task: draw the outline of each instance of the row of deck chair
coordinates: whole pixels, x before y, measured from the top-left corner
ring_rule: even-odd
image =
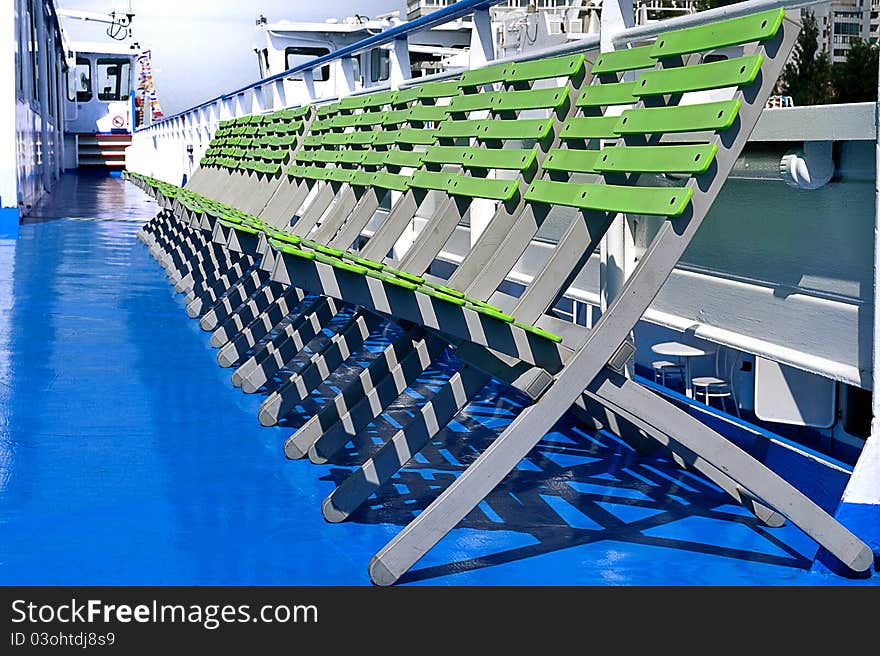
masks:
[[[139,234],[187,298],[187,312],[211,333],[220,366],[234,367],[232,382],[248,394],[258,391],[297,357],[297,365],[262,402],[258,421],[275,426],[332,375],[380,327],[392,321],[402,332],[285,442],[286,456],[326,462],[377,418],[449,347],[464,365],[429,400],[323,502],[328,521],[344,521],[424,447],[494,378],[523,391],[532,404],[446,489],[372,559],[368,569],[375,584],[395,583],[499,483],[570,408],[599,426],[626,425],[669,450],[679,465],[700,472],[771,527],[791,521],[851,570],[864,571],[872,563],[871,549],[794,486],[721,436],[625,375],[633,349],[628,337],[692,239],[752,131],[799,32],[799,23],[779,9],[668,33],[629,48],[494,65],[466,71],[455,79],[348,97],[335,102],[222,121],[194,175],[183,188],[132,172],[125,176],[153,196],[164,209]],[[591,329],[564,320],[553,312],[619,214],[655,217],[657,233],[621,292]],[[475,203],[493,207],[495,213],[447,278],[432,273],[434,263]],[[566,225],[542,269],[517,297],[504,284],[549,219]],[[414,221],[421,216],[425,225],[414,235]]]

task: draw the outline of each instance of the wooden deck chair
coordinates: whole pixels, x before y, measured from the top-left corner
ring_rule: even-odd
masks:
[[[641,57],[656,66],[627,87],[638,103],[619,117],[582,116],[564,127],[561,134],[571,139],[599,136],[617,137],[617,145],[594,157],[592,169],[601,173],[599,182],[585,183],[544,179],[533,182],[525,194],[526,206],[536,222],[554,205],[581,209],[584,221],[573,221],[548,265],[506,315],[477,312],[466,298],[441,298],[417,283],[408,291],[370,275],[363,263],[330,263],[305,250],[288,249],[278,261],[274,278],[302,281],[304,286],[342,297],[351,302],[441,331],[458,341],[491,350],[544,370],[549,376],[547,389],[475,463],[371,562],[371,575],[377,583],[393,582],[479,502],[540,439],[565,410],[582,399],[583,390],[625,401],[619,406],[647,417],[650,425],[681,428],[667,431],[698,459],[702,459],[734,479],[746,495],[783,514],[854,571],[864,570],[872,560],[870,549],[815,504],[766,467],[710,431],[698,430],[670,405],[649,397],[613,370],[625,361],[627,335],[654,297],[694,233],[753,128],[795,38],[799,26],[775,11],[663,35],[651,46],[598,57],[593,75],[643,68],[632,64]],[[567,327],[544,313],[567,288],[618,211],[668,217],[618,299],[586,335]],[[714,88],[735,88],[731,100],[689,105],[679,104],[683,94]],[[734,60],[701,65],[695,53],[745,43],[744,55]],[[646,175],[662,172],[688,176],[682,186],[641,185]],[[490,267],[472,288],[503,280],[509,260]],[[671,145],[668,136],[686,134],[697,146]],[[561,337],[547,332],[547,327],[560,328]],[[609,94],[624,90],[614,85]]]

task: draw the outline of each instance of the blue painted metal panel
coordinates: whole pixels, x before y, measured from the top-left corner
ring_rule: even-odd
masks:
[[[345,584],[368,584],[366,565],[371,555],[460,474],[525,407],[526,399],[506,386],[493,382],[411,463],[346,523],[326,524],[319,502],[461,365],[448,353],[330,465],[284,460],[282,442],[341,380],[331,379],[306,400],[284,428],[261,428],[255,418],[262,396],[242,394],[229,383],[229,371],[218,368],[207,336],[184,312],[183,299],[171,290],[164,273],[134,236],[138,222],[52,218],[65,215],[148,219],[151,208],[131,185],[131,198],[118,198],[121,185],[116,179],[79,176],[54,213],[43,207],[40,221],[23,224],[19,241],[0,240],[0,515],[4,523],[0,546],[0,584]],[[610,434],[588,432],[566,415],[499,487],[404,578],[403,584],[713,585],[718,584],[877,585],[880,575],[856,581],[810,567],[817,546],[792,526],[767,530],[704,478],[681,470],[660,452],[642,457]],[[364,364],[395,334],[392,328],[372,336],[352,360]]]
[[[2,199],[0,199],[0,238],[11,239],[17,238],[19,231],[20,213],[18,207],[6,208],[2,207]]]

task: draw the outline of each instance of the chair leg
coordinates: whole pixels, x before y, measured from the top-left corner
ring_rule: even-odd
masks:
[[[404,466],[411,458],[425,447],[476,395],[489,382],[490,377],[472,367],[466,365],[452,376],[448,382],[418,411],[413,419],[380,448],[378,452],[367,460],[324,500],[322,508],[325,519],[331,522],[343,521]]]
[[[309,459],[316,464],[323,464],[335,455],[339,450],[392,404],[406,388],[410,386],[439,356],[445,346],[440,346],[437,339],[421,339],[413,343],[413,349],[392,369],[379,382],[371,381],[371,389],[321,435],[314,442],[308,450]]]
[[[538,403],[525,409],[501,435],[434,501],[371,559],[369,569],[372,580],[379,585],[391,585],[485,498],[538,442],[579,395],[566,374],[577,370],[569,366],[558,378],[555,385],[547,391]],[[676,435],[684,446],[700,457],[715,463],[752,494],[780,512],[853,571],[864,571],[872,565],[873,555],[869,547],[788,482],[727,440],[711,431],[705,431],[693,438],[691,418],[661,398],[632,383],[633,394],[637,396],[639,412],[650,417],[651,424],[660,427],[669,435]],[[601,394],[603,387],[627,385],[627,379],[606,372],[601,374],[588,386]]]
[[[343,417],[347,415],[352,407],[359,402],[394,370],[420,344],[424,344],[419,332],[409,331],[399,336],[380,353],[354,379],[343,385],[335,397],[325,402],[321,410],[285,441],[285,453],[288,458],[295,459],[305,456],[316,441]],[[437,348],[435,355],[440,352]]]

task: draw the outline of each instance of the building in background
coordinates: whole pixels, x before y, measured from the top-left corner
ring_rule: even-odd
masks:
[[[826,5],[820,5],[815,8],[815,13],[820,32],[820,48],[828,52],[831,62],[836,63],[845,61],[849,50],[851,40],[857,38],[877,44],[880,9],[880,0],[837,0]]]

